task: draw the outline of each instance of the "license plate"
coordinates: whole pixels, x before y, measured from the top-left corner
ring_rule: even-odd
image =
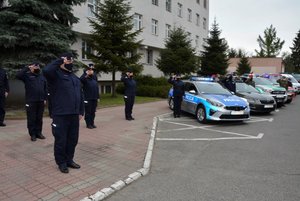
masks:
[[[234,115],[241,115],[245,113],[242,111],[232,111],[231,114]]]
[[[277,98],[284,98],[284,95],[277,95]]]
[[[277,102],[283,102],[283,99],[278,99]]]
[[[264,108],[273,108],[275,106],[271,105],[264,105]]]

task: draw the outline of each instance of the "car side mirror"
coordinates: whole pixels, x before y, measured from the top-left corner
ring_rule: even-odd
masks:
[[[189,93],[192,94],[197,94],[195,90],[189,90]]]

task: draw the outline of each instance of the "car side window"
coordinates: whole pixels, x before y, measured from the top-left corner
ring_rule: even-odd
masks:
[[[197,92],[197,90],[194,84],[190,84],[188,91],[195,91],[196,94]]]
[[[188,92],[191,85],[191,83],[186,82],[184,86],[185,91],[187,91]]]

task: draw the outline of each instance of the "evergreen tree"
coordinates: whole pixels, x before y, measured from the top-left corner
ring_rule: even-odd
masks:
[[[291,60],[294,66],[296,72],[300,73],[300,29],[297,34],[297,35],[293,41],[293,47],[290,48],[292,52],[291,56]]]
[[[112,73],[112,96],[115,97],[115,76],[116,72],[124,72],[129,66],[137,73],[142,70],[141,66],[137,63],[140,58],[140,54],[135,53],[140,44],[141,41],[136,41],[136,37],[142,30],[134,31],[132,21],[133,17],[128,14],[131,8],[129,4],[124,0],[105,0],[104,3],[100,3],[99,8],[99,12],[95,14],[96,19],[90,19],[89,21],[93,29],[90,38],[89,44],[94,52],[88,55],[93,61],[98,71],[108,73]]]
[[[291,54],[289,52],[285,52],[282,54],[284,69],[285,69],[284,72],[291,73],[295,72],[295,67],[292,60]]]
[[[282,42],[281,39],[277,37],[277,33],[275,27],[274,28],[272,24],[270,27],[265,29],[263,39],[259,34],[257,41],[259,44],[260,50],[255,50],[257,57],[274,57],[278,56],[285,42],[284,39]]]
[[[20,1],[12,0],[8,0],[8,4],[2,2],[0,9],[0,61],[5,68],[17,68],[34,60],[38,60],[44,63],[48,62],[63,52],[70,51],[70,44],[75,41],[75,33],[71,30],[72,24],[76,23],[79,20],[72,14],[72,6],[78,5],[86,0],[55,0],[24,0]]]
[[[247,53],[245,52],[246,51],[240,48],[238,49],[230,48],[227,53],[229,58],[241,58],[247,55]]]
[[[243,75],[245,73],[249,73],[251,72],[251,68],[250,63],[247,57],[245,55],[240,58],[240,62],[238,63],[237,72],[238,75]]]
[[[219,29],[218,25],[215,20],[209,33],[209,37],[205,40],[206,43],[207,44],[203,45],[204,51],[202,51],[201,69],[200,73],[206,75],[218,74],[222,75],[226,74],[228,66],[228,60],[227,53],[228,47],[227,42],[224,38],[220,38],[221,31]]]
[[[192,46],[188,35],[183,29],[179,28],[174,28],[170,33],[170,37],[166,40],[165,45],[166,48],[161,50],[160,54],[160,58],[156,61],[158,69],[159,69],[166,75],[170,75],[171,73],[188,74],[196,71],[197,65],[197,59],[194,52],[196,50]]]

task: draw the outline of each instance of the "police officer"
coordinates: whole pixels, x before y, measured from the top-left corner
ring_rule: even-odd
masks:
[[[24,68],[16,74],[16,78],[24,82],[25,86],[25,93],[27,118],[27,126],[29,134],[31,137],[31,141],[36,141],[36,138],[41,139],[45,139],[45,137],[42,133],[44,107],[46,103],[47,97],[47,85],[45,77],[41,73],[40,67],[38,62],[34,62]]]
[[[68,173],[69,171],[68,167],[77,169],[81,166],[74,162],[73,157],[74,159],[75,148],[78,142],[79,132],[79,122],[82,117],[84,112],[83,97],[80,79],[72,72],[73,64],[73,57],[71,53],[65,53],[58,59],[47,65],[43,70],[45,76],[49,85],[52,113],[52,132],[55,138],[54,145],[54,154],[56,163],[59,169],[63,173]]]
[[[125,105],[125,116],[126,120],[134,120],[134,118],[132,116],[132,111],[135,99],[136,91],[136,82],[133,78],[133,73],[132,69],[129,68],[126,72],[126,73],[122,75],[121,80],[124,83],[125,87],[124,97]]]
[[[233,81],[233,76],[232,74],[228,74],[226,78],[223,82],[223,86],[225,87],[232,92],[234,92],[235,94],[236,90],[236,84],[234,80]]]
[[[96,128],[95,123],[94,125],[95,114],[97,106],[97,102],[99,98],[99,89],[98,85],[97,76],[94,72],[94,66],[93,64],[89,64],[87,69],[84,72],[80,78],[81,81],[83,85],[84,98],[85,112],[85,119],[87,128],[91,129]]]
[[[287,78],[285,76],[281,76],[281,78],[276,81],[279,83],[280,87],[282,87],[286,89],[287,91],[288,89],[289,84]]]
[[[169,78],[168,81],[169,83],[173,85],[173,94],[174,108],[173,112],[174,116],[174,118],[180,117],[181,113],[181,105],[182,99],[184,95],[184,84],[181,80],[181,76],[178,74],[176,75],[174,77],[174,75]]]
[[[0,66],[0,127],[3,127],[7,125],[4,123],[5,113],[5,105],[6,99],[8,95],[9,91],[9,84],[6,71],[2,68]]]

